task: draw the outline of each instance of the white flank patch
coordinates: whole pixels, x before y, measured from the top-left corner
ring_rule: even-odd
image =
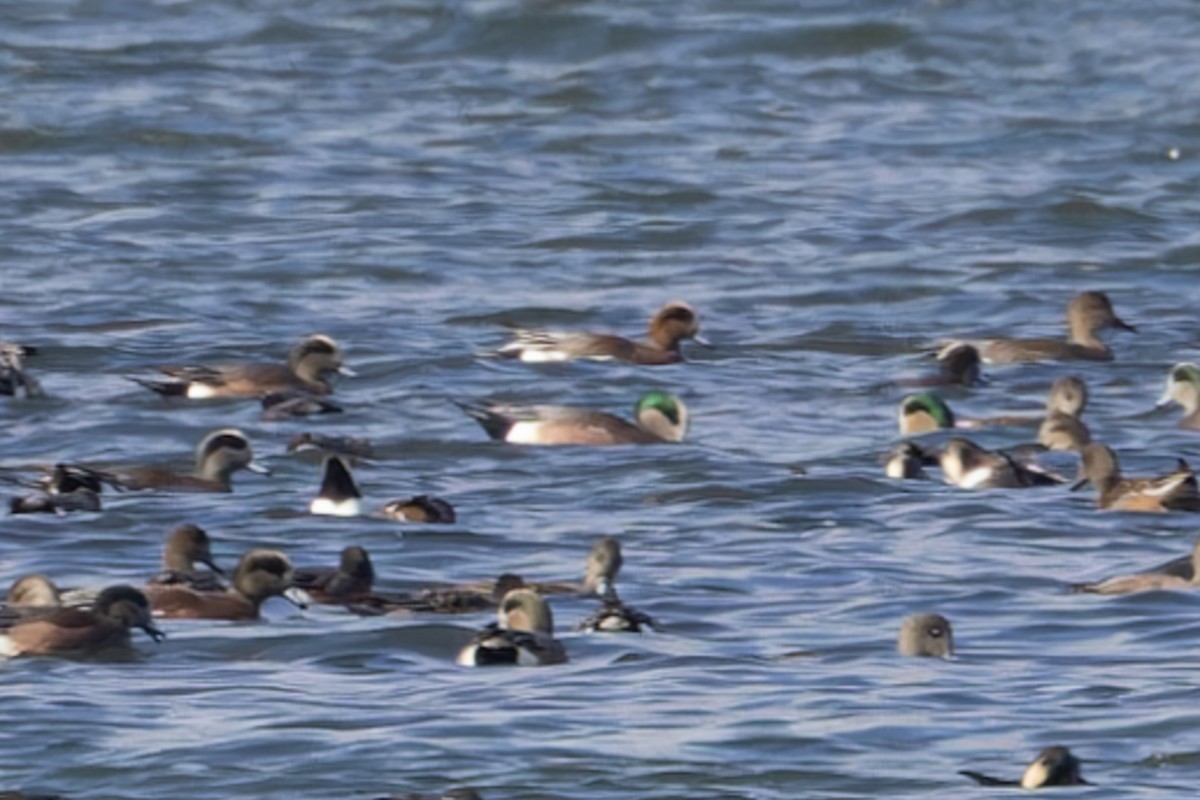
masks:
[[[16,649],[10,636],[6,635],[0,635],[0,656],[12,658],[20,654],[20,651]]]
[[[570,356],[566,353],[560,350],[552,349],[535,349],[528,347],[524,347],[520,352],[520,360],[527,363],[544,363],[561,362],[569,360]]]
[[[209,399],[215,397],[215,391],[213,387],[204,383],[194,382],[187,385],[186,396],[190,399]]]
[[[538,421],[519,421],[512,426],[505,438],[506,442],[518,444],[537,444],[541,443],[541,439],[540,435],[542,423]]]
[[[361,504],[359,498],[349,498],[341,500],[334,500],[324,497],[317,497],[310,503],[310,513],[317,515],[323,515],[347,517],[357,516],[361,514]]]
[[[476,653],[479,648],[475,645],[469,645],[461,650],[457,657],[456,662],[458,665],[466,667],[473,667],[477,666],[476,659]]]
[[[959,485],[964,488],[972,489],[981,487],[990,481],[993,477],[993,470],[989,467],[980,467],[962,475]]]

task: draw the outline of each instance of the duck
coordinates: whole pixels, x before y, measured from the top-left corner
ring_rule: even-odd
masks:
[[[699,334],[699,317],[691,305],[681,301],[674,301],[666,304],[652,316],[648,330],[648,342],[636,342],[615,335],[580,332],[567,332],[513,328],[514,339],[496,351],[499,356],[531,363],[558,362],[580,359],[607,361],[619,361],[642,365],[664,365],[682,362],[681,341],[690,339],[704,345],[709,345]]]
[[[175,527],[168,535],[163,546],[162,561],[163,570],[150,579],[149,583],[155,585],[182,585],[200,591],[222,591],[226,588],[221,579],[226,574],[215,563],[212,556],[210,539],[206,531],[199,526],[191,523],[185,523]],[[207,566],[210,571],[195,570],[196,563]]]
[[[539,405],[523,407],[482,403],[459,403],[460,407],[480,424],[493,440],[530,445],[570,445],[603,446],[608,445],[677,443],[683,440],[689,424],[689,411],[681,400],[667,392],[651,391],[640,399],[635,410],[636,424],[604,412],[577,407]]]
[[[953,437],[947,441],[939,457],[939,462],[946,482],[966,489],[987,488],[1022,488],[1055,485],[1065,482],[1062,478],[1020,461],[1004,451],[989,451],[962,437]]]
[[[309,509],[311,514],[347,517],[358,516],[362,512],[361,493],[346,463],[338,456],[332,455],[325,458],[324,477],[317,496],[311,501]]]
[[[897,381],[896,385],[907,388],[954,386],[973,387],[984,382],[981,367],[982,360],[976,347],[966,342],[952,342],[933,354],[937,361],[938,370],[936,374]]]
[[[268,363],[249,363],[206,366],[166,366],[159,369],[168,379],[147,379],[132,377],[134,381],[164,396],[194,399],[259,397],[275,393],[303,393],[320,396],[329,394],[334,390],[328,378],[335,374],[354,376],[354,372],[343,364],[342,349],[335,340],[325,334],[313,334],[304,337],[291,349],[286,364]]]
[[[58,463],[36,483],[36,493],[10,499],[10,513],[15,514],[43,513],[64,514],[76,511],[101,511],[100,496],[104,483],[121,488],[114,477],[100,471],[77,465]]]
[[[1196,570],[1200,563],[1200,540],[1198,540],[1190,556],[1185,557],[1189,574],[1181,576],[1179,567],[1180,558],[1147,572],[1114,576],[1097,582],[1073,583],[1070,590],[1075,593],[1087,593],[1109,595],[1134,593],[1145,591],[1158,591],[1192,589],[1200,587],[1200,570]]]
[[[374,455],[374,447],[370,440],[364,438],[343,436],[333,436],[309,432],[303,432],[292,437],[287,444],[287,453],[316,453],[324,455],[335,455],[344,457],[351,463],[356,463],[358,459],[371,459]]]
[[[153,623],[149,604],[145,595],[137,589],[126,585],[106,587],[97,597],[90,609],[69,607],[52,609],[43,614],[16,620],[0,636],[0,655],[11,657],[26,655],[83,655],[109,648],[130,645],[130,629],[136,627],[144,631],[156,642],[166,637]]]
[[[343,408],[327,398],[300,391],[291,390],[280,392],[273,392],[263,395],[260,400],[262,409],[260,418],[265,421],[276,421],[299,417],[304,417],[323,414],[343,413]]]
[[[1088,402],[1088,390],[1085,382],[1077,376],[1068,375],[1057,378],[1052,384],[1047,401],[1046,416],[1039,428],[1037,442],[1049,450],[1078,451],[1091,441],[1090,431],[1081,418]]]
[[[906,617],[901,623],[897,643],[897,651],[900,655],[908,657],[932,657],[948,659],[954,656],[954,644],[951,624],[947,618],[938,613],[918,613]]]
[[[1112,359],[1112,351],[1096,334],[1101,330],[1110,328],[1136,332],[1136,328],[1117,317],[1108,295],[1100,291],[1084,291],[1072,298],[1067,309],[1068,336],[1066,340],[997,338],[969,342],[978,349],[985,363],[1000,364],[1053,360],[1084,360],[1107,361]]]
[[[1173,366],[1168,374],[1166,390],[1156,405],[1160,408],[1176,403],[1183,408],[1184,414],[1178,425],[1181,429],[1200,430],[1200,369],[1194,363],[1180,363]]]
[[[209,432],[196,446],[195,469],[192,474],[181,474],[162,467],[131,467],[115,470],[114,474],[121,486],[127,489],[227,493],[232,491],[231,475],[242,468],[268,476],[271,471],[256,462],[250,442],[242,432],[232,427]]]
[[[906,396],[901,402],[898,414],[900,435],[905,437],[921,435],[939,430],[955,428],[957,423],[953,412],[940,396],[933,392],[922,392]]]
[[[497,611],[497,621],[481,631],[460,651],[456,662],[461,666],[478,667],[504,665],[537,666],[567,662],[566,648],[553,636],[553,619],[549,606],[537,592],[527,588],[516,588],[505,594]]]
[[[1090,482],[1097,490],[1097,504],[1100,509],[1160,513],[1173,510],[1200,512],[1200,495],[1195,474],[1185,460],[1179,459],[1175,470],[1164,476],[1153,478],[1123,478],[1115,451],[1101,442],[1093,441],[1082,448],[1079,476],[1071,491],[1077,491]]]
[[[457,518],[456,512],[452,505],[444,499],[430,495],[422,494],[403,500],[399,499],[391,501],[384,505],[378,514],[384,518],[402,522],[441,524],[454,524]]]
[[[38,573],[23,575],[14,582],[6,595],[5,608],[40,609],[51,609],[61,607],[61,593],[58,587],[48,576]]]
[[[601,597],[601,607],[577,624],[576,629],[580,631],[597,632],[640,632],[645,628],[659,630],[660,626],[651,616],[624,604],[619,597],[615,587],[616,577],[623,565],[623,556],[619,542],[614,537],[604,536],[595,541],[588,555],[582,589],[584,594],[593,593]]]
[[[14,397],[23,392],[26,399],[40,398],[45,396],[40,383],[27,372],[24,366],[24,359],[37,355],[37,349],[31,346],[0,340],[0,396]]]
[[[886,477],[899,480],[906,479],[914,479],[921,480],[929,478],[923,467],[938,464],[939,460],[937,456],[933,455],[916,443],[910,440],[903,440],[892,447],[884,458],[884,469]]]
[[[367,550],[360,546],[347,546],[341,552],[339,565],[335,568],[325,567],[303,567],[293,570],[292,585],[307,594],[312,601],[321,604],[341,604],[361,602],[367,599],[372,590],[375,572]]]
[[[146,592],[156,616],[177,619],[252,620],[259,619],[261,603],[274,596],[281,596],[303,609],[304,603],[291,591],[293,570],[291,562],[282,552],[257,548],[243,555],[234,572],[230,587],[222,591],[202,591],[183,585],[147,585]]]
[[[1093,785],[1081,776],[1081,762],[1064,746],[1054,746],[1043,749],[1024,772],[1020,780],[994,778],[971,770],[960,770],[959,774],[966,776],[985,786],[1013,786],[1028,790],[1054,786]]]

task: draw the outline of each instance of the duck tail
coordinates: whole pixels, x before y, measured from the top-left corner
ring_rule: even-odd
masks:
[[[513,421],[498,412],[492,407],[482,403],[467,403],[454,401],[457,406],[481,425],[490,438],[499,441],[504,441],[513,425]]]
[[[134,376],[124,376],[129,380],[153,391],[165,397],[182,397],[186,396],[187,390],[187,383],[179,381],[147,379]]]

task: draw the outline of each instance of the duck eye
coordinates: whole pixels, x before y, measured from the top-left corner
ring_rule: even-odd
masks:
[[[928,633],[933,637],[938,638],[943,635],[943,630],[939,627],[934,627],[929,629]]]

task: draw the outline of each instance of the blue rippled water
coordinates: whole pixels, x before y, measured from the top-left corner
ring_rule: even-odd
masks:
[[[616,535],[625,546],[622,596],[666,625],[657,636],[596,636],[569,632],[593,602],[556,598],[554,611],[571,663],[541,670],[464,670],[452,658],[484,617],[375,618],[269,603],[264,624],[170,623],[163,644],[137,637],[131,660],[22,659],[0,665],[0,786],[81,798],[350,798],[473,785],[487,798],[731,798],[1002,797],[1013,790],[974,787],[957,769],[1016,776],[1042,746],[1065,743],[1083,760],[1089,797],[1187,797],[1200,776],[1197,595],[1183,591],[1104,599],[1066,594],[1068,582],[1139,569],[1190,551],[1198,527],[1190,517],[1098,513],[1089,492],[962,492],[936,482],[896,484],[883,478],[878,457],[896,438],[897,379],[929,371],[922,349],[946,334],[1062,335],[1065,303],[1081,289],[1103,289],[1138,333],[1112,336],[1115,362],[997,367],[985,387],[947,394],[962,416],[1039,412],[1050,381],[1070,369],[1090,384],[1089,424],[1135,475],[1168,470],[1178,455],[1200,460],[1200,440],[1153,407],[1172,362],[1198,359],[1200,9],[1192,2],[714,2],[271,0],[8,0],[0,19],[0,337],[33,344],[47,400],[0,399],[0,468],[71,462],[189,461],[195,441],[215,427],[243,428],[274,476],[237,475],[234,495],[107,494],[102,514],[0,518],[0,583],[39,569],[67,586],[142,580],[155,570],[164,533],[183,520],[204,526],[223,565],[256,545],[280,548],[301,564],[332,564],[345,544],[366,546],[384,583],[398,589],[519,572],[536,578],[577,578],[594,537]],[[262,422],[255,403],[168,404],[125,379],[156,364],[282,358],[298,336],[318,330],[338,338],[359,375],[337,387],[347,413],[309,422]],[[693,410],[689,439],[678,447],[540,450],[493,445],[451,400],[585,403],[623,414],[652,386],[677,391]],[[678,297],[696,305],[714,349],[688,348],[688,363],[654,369],[605,364],[525,366],[478,357],[504,341],[503,322],[638,333],[656,307]],[[436,528],[302,515],[321,478],[315,463],[285,454],[288,437],[308,429],[372,438],[379,456],[356,472],[370,503],[428,491],[453,502],[460,522]],[[954,621],[959,660],[900,659],[893,650],[900,619],[931,608]],[[1028,441],[1032,428],[984,431],[988,447]]]

